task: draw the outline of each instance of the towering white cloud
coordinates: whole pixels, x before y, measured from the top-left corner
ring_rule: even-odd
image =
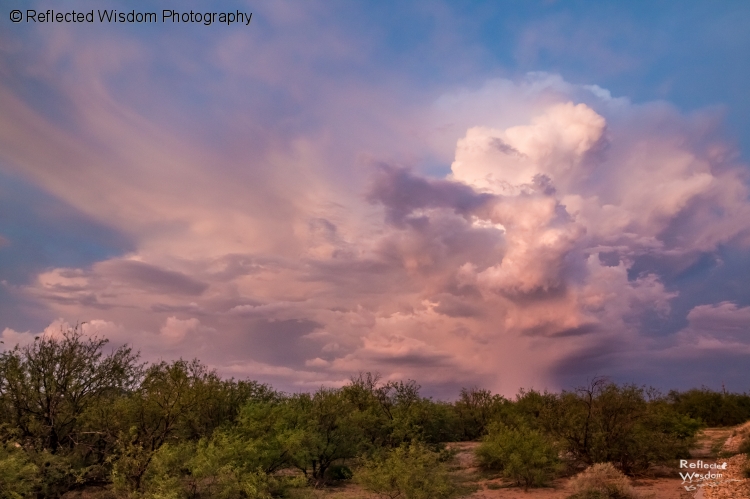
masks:
[[[595,86],[575,86],[555,76],[536,74],[520,82],[494,81],[479,90],[446,94],[421,118],[404,119],[421,134],[384,134],[402,137],[388,151],[410,150],[415,156],[439,158],[452,168],[446,178],[430,178],[380,158],[372,168],[348,168],[373,139],[367,128],[351,133],[352,144],[312,133],[273,146],[209,153],[183,139],[144,133],[120,107],[87,107],[76,92],[70,105],[92,119],[80,119],[89,139],[45,141],[61,132],[16,100],[12,109],[26,128],[38,130],[48,150],[36,151],[28,144],[14,146],[6,159],[84,210],[133,235],[135,251],[86,266],[44,269],[30,284],[13,289],[68,320],[89,319],[91,327],[119,341],[130,341],[150,356],[198,356],[228,374],[258,376],[286,387],[333,385],[362,370],[380,371],[387,377],[410,377],[450,392],[462,385],[480,384],[511,395],[519,386],[556,386],[565,375],[638,366],[632,359],[683,354],[675,345],[694,335],[703,316],[744,317],[745,309],[707,303],[689,313],[690,327],[667,341],[644,332],[647,317],[668,317],[681,288],[667,284],[667,275],[724,245],[746,249],[750,235],[750,205],[744,171],[705,115],[683,116],[664,103],[634,105]],[[714,341],[737,342],[739,333],[718,328],[709,335]],[[173,158],[162,172],[143,165],[155,158]],[[6,328],[2,335],[7,344],[31,336]],[[71,179],[80,167],[99,174]]]

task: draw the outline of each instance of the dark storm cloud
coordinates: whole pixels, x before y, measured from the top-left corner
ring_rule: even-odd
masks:
[[[81,256],[18,270],[25,287],[7,288],[34,298],[40,309],[69,321],[89,317],[103,335],[142,346],[155,357],[196,356],[237,376],[271,376],[288,386],[335,386],[363,368],[452,390],[474,383],[512,394],[519,386],[559,384],[569,373],[584,376],[605,368],[637,371],[654,359],[644,354],[653,347],[683,359],[709,358],[716,351],[745,348],[737,329],[747,313],[743,302],[678,282],[695,254],[712,254],[722,243],[739,247],[747,219],[745,182],[729,159],[731,151],[704,132],[718,122],[684,115],[666,105],[633,104],[594,85],[571,85],[558,75],[530,74],[516,81],[494,80],[483,86],[484,56],[456,42],[452,15],[445,15],[426,46],[446,48],[429,54],[410,52],[407,39],[397,40],[399,55],[374,69],[366,65],[381,60],[380,30],[393,28],[354,8],[291,7],[283,2],[264,5],[263,23],[246,34],[159,32],[48,30],[10,46],[13,62],[0,77],[0,166],[132,239],[132,244],[93,244],[101,253],[40,236],[38,247],[81,249]],[[679,313],[686,324],[673,326],[661,344],[643,327],[644,315],[669,316],[671,304],[689,294]],[[414,170],[388,166],[376,167],[365,201],[359,196],[369,179],[359,162],[361,158],[414,166]],[[420,82],[405,90],[403,70],[425,62]],[[743,288],[741,266],[730,263],[724,288]],[[446,60],[455,77],[436,80],[433,62]],[[9,244],[0,248],[0,256],[18,246],[18,233],[0,229]],[[16,197],[6,208],[35,206],[39,195]],[[719,318],[727,325],[702,336],[697,329]],[[76,219],[45,228],[75,234]],[[105,235],[71,240],[107,242]],[[416,171],[446,175],[445,179],[427,178]],[[6,329],[4,339],[27,334]],[[390,8],[372,13],[393,18]],[[415,33],[409,18],[404,33]]]
[[[306,319],[276,320],[262,320],[254,322],[243,342],[247,347],[250,358],[256,361],[276,365],[294,367],[298,368],[304,366],[305,360],[309,358],[311,347],[315,342],[304,337],[323,325]]]
[[[446,180],[436,180],[416,176],[409,169],[385,165],[379,165],[376,171],[367,198],[370,202],[383,204],[387,210],[387,220],[395,225],[402,226],[406,217],[417,209],[432,208],[448,208],[463,216],[468,216],[474,211],[495,199],[494,195],[478,193],[469,186]]]
[[[208,288],[208,284],[192,278],[180,272],[163,269],[151,264],[130,260],[114,260],[102,266],[102,273],[113,279],[125,281],[134,286],[141,287],[160,293],[196,296],[200,295]]]
[[[484,313],[480,305],[476,303],[477,299],[471,300],[462,297],[458,297],[453,294],[446,293],[432,296],[432,298],[438,300],[439,305],[435,307],[435,311],[450,317],[462,317],[466,318],[473,317],[481,317]]]

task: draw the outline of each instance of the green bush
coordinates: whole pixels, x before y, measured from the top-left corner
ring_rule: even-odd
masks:
[[[637,499],[638,496],[625,475],[614,467],[611,463],[599,463],[591,466],[571,480],[571,486],[574,492],[568,499]]]
[[[201,497],[223,499],[268,499],[281,496],[290,488],[304,486],[306,482],[303,477],[279,476],[266,472],[258,467],[259,460],[257,450],[250,443],[236,439],[228,438],[220,433],[210,440],[203,440],[195,444],[189,442],[175,445],[165,444],[154,454],[148,470],[144,475],[142,490],[143,497],[147,499],[176,499]]]
[[[546,485],[559,468],[559,459],[557,450],[547,437],[538,431],[522,426],[513,428],[500,424],[491,424],[487,435],[483,439],[482,444],[476,449],[476,455],[482,468],[501,471],[504,477],[514,481],[518,485],[523,485],[525,489]]]
[[[682,414],[701,420],[707,425],[712,427],[719,426],[730,426],[740,424],[750,419],[750,394],[745,394],[718,392],[704,387],[700,389],[692,389],[684,392],[672,391],[668,394],[668,399],[675,410]]]
[[[382,458],[365,461],[355,475],[355,480],[366,489],[375,493],[384,498],[393,499],[397,497],[407,499],[445,499],[455,494],[455,488],[449,477],[447,469],[440,459],[440,455],[428,449],[424,444],[416,442],[405,444],[388,452]]]
[[[38,467],[30,461],[26,453],[21,449],[11,443],[4,446],[0,446],[0,499],[19,499],[32,496],[32,492],[40,485],[40,479]]]
[[[195,454],[196,446],[190,442],[176,445],[166,444],[161,447],[154,453],[147,470],[144,475],[142,485],[144,497],[148,499],[181,499],[187,497],[188,490],[196,492],[197,487],[193,487],[189,480],[183,478],[189,474],[189,463]],[[123,484],[116,481],[117,488],[126,489]]]
[[[194,495],[201,497],[215,497],[225,499],[246,497],[254,499],[270,499],[272,495],[272,490],[276,488],[276,480],[270,475],[252,466],[258,462],[255,450],[251,444],[219,434],[209,441],[201,441],[197,447],[195,455],[187,464],[189,472],[189,485]]]
[[[696,433],[702,426],[699,421],[677,411],[654,391],[633,385],[619,386],[600,377],[585,387],[581,387],[572,392],[565,391],[552,402],[543,407],[538,418],[540,427],[547,433],[555,437],[562,445],[565,452],[577,463],[589,465],[601,462],[611,462],[628,475],[646,470],[652,464],[690,456],[688,450],[694,442]]]
[[[353,472],[348,466],[344,465],[333,465],[327,470],[326,477],[331,480],[348,480],[353,478]]]
[[[476,440],[484,434],[491,421],[500,417],[511,403],[500,395],[494,395],[488,390],[476,388],[463,388],[458,399],[453,406],[456,416],[457,436],[459,440],[465,441]]]

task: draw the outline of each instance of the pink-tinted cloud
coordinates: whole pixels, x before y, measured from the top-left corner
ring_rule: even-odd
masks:
[[[28,67],[24,77],[56,89],[67,113],[63,119],[33,105],[17,90],[0,86],[0,150],[6,168],[136,241],[134,251],[87,265],[47,268],[15,291],[39,302],[64,321],[87,320],[86,330],[136,345],[148,358],[197,356],[229,375],[259,377],[297,388],[338,384],[360,370],[380,371],[387,379],[409,377],[436,386],[484,385],[511,395],[519,386],[557,386],[560,370],[586,356],[594,362],[622,363],[621,352],[636,352],[653,343],[640,329],[645,314],[667,315],[678,290],[667,288],[658,268],[630,276],[634,263],[647,256],[677,267],[724,244],[747,245],[750,215],[747,181],[707,115],[683,116],[665,103],[634,105],[598,87],[573,85],[554,75],[533,74],[520,81],[493,80],[477,90],[448,91],[424,109],[368,85],[336,85],[310,63],[357,62],[368,41],[354,48],[331,35],[304,45],[306,13],[290,16],[284,3],[276,14],[304,32],[295,40],[227,35],[195,52],[223,77],[207,82],[213,95],[251,87],[282,91],[290,108],[312,101],[307,116],[282,108],[269,110],[262,96],[240,94],[235,106],[188,125],[176,123],[192,117],[145,70],[156,56],[134,40],[76,50],[82,42],[64,31],[50,32],[44,63]],[[407,167],[428,158],[452,165],[446,178],[428,178]],[[2,332],[6,345],[33,336],[7,328]],[[189,74],[192,62],[176,56],[173,62]],[[119,95],[116,77],[126,78],[128,91]]]
[[[688,357],[698,357],[706,353],[725,355],[745,355],[750,353],[750,307],[740,307],[730,302],[722,302],[717,304],[696,306],[688,314],[688,326],[675,335],[676,345],[667,351],[672,355],[680,355]]]

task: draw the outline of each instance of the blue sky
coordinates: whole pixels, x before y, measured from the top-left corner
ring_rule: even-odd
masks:
[[[748,389],[742,367],[750,355],[750,215],[749,185],[750,101],[745,87],[750,75],[750,7],[744,2],[225,2],[139,3],[137,11],[253,12],[251,25],[10,23],[10,10],[134,10],[131,2],[6,3],[0,19],[0,329],[6,346],[84,320],[93,332],[136,345],[146,358],[199,357],[225,375],[249,376],[293,390],[340,384],[359,371],[379,371],[387,378],[415,378],[438,396],[454,396],[460,386],[481,385],[510,395],[522,386],[562,388],[599,374],[668,388],[726,384],[737,392]]]

